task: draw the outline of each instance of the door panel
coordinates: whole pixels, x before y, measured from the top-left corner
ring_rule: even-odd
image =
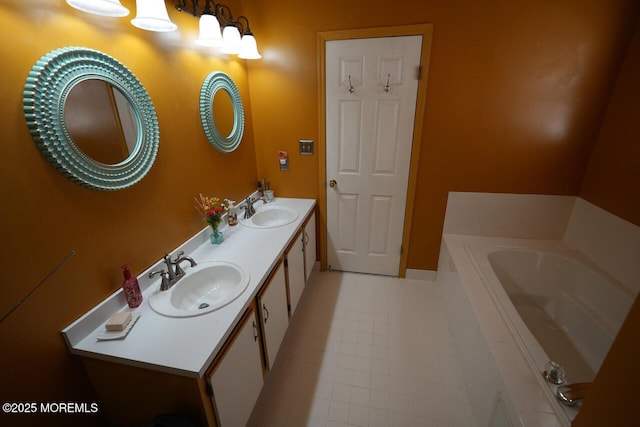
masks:
[[[326,45],[326,175],[328,181],[335,180],[336,184],[327,188],[327,257],[329,269],[391,275],[398,275],[399,268],[415,114],[418,83],[417,77],[422,44],[422,36],[395,37],[328,41]]]
[[[294,314],[305,287],[306,280],[305,275],[304,245],[302,231],[295,238],[293,243],[286,254],[287,266],[287,274],[289,293],[290,315]]]
[[[362,106],[360,101],[344,101],[340,103],[340,137],[338,143],[340,154],[338,160],[340,173],[351,173],[356,174],[360,172],[360,166],[361,162],[360,155],[361,151],[360,148],[362,121]]]
[[[262,359],[258,331],[259,324],[252,306],[242,323],[236,327],[238,332],[232,342],[226,349],[222,360],[208,376],[213,392],[212,400],[217,413],[218,419],[222,426],[245,426],[260,393],[263,385]]]
[[[269,282],[261,291],[258,297],[259,307],[264,335],[263,339],[266,348],[267,362],[269,369],[271,369],[276,358],[288,327],[289,317],[287,303],[287,292],[284,265],[281,263],[273,274]]]
[[[371,226],[369,230],[369,248],[368,252],[369,256],[384,256],[388,253],[389,247],[390,234],[392,229],[389,219],[391,218],[392,204],[393,198],[385,196],[373,196],[371,203]]]
[[[306,281],[308,281],[314,266],[316,262],[316,224],[315,213],[312,213],[305,226],[304,227],[304,247],[305,269],[305,277]]]
[[[399,103],[396,99],[389,101],[377,101],[375,125],[376,123],[376,139],[374,147],[374,166],[372,172],[375,175],[393,175],[396,171],[396,154],[398,150],[398,135]]]

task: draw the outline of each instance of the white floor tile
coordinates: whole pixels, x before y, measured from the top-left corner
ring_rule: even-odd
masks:
[[[475,426],[439,295],[431,282],[336,272],[314,272],[295,313],[273,369],[266,377],[266,382],[248,426],[335,427],[368,426],[374,427],[417,426]]]

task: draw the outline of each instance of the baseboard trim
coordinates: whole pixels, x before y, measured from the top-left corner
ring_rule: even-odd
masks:
[[[417,280],[431,281],[435,281],[436,279],[437,272],[432,270],[406,269],[406,279]]]

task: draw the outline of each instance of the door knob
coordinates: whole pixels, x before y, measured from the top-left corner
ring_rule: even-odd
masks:
[[[329,186],[332,187],[332,188],[337,186],[337,181],[335,180],[330,180],[329,182]]]

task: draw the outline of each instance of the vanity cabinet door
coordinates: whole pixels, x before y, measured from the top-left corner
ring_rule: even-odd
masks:
[[[316,228],[315,213],[312,213],[303,228],[304,244],[305,272],[305,279],[308,280],[312,270],[316,261]]]
[[[303,233],[301,230],[296,236],[292,244],[285,255],[286,259],[287,275],[289,294],[290,314],[293,315],[295,311],[305,286],[304,248],[303,239]]]
[[[263,385],[263,375],[261,351],[261,342],[258,319],[256,315],[255,305],[252,305],[234,331],[232,335],[223,348],[221,357],[216,361],[207,375],[213,392],[212,399],[219,423],[219,427],[228,427],[245,426],[249,418]]]
[[[285,334],[289,323],[284,265],[280,262],[268,282],[263,288],[258,296],[258,302],[263,331],[263,338],[267,365],[270,370],[276,358]]]

